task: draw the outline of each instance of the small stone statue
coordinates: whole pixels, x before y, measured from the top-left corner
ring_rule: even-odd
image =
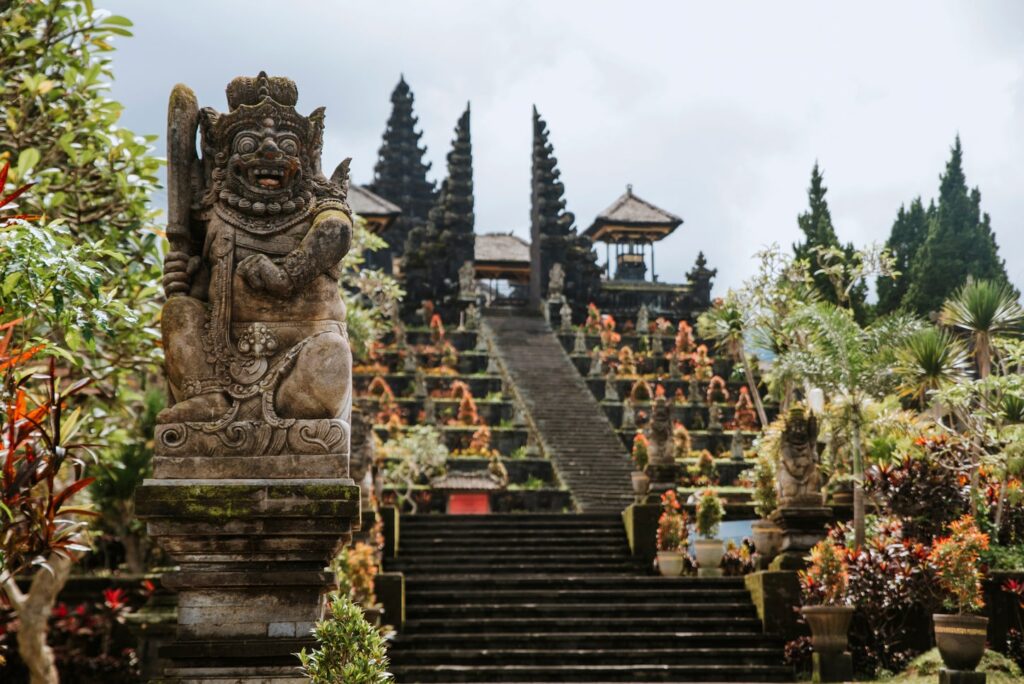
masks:
[[[513,418],[512,422],[514,427],[521,428],[527,426],[528,423],[525,409],[519,401],[515,403]]]
[[[489,350],[488,338],[484,331],[478,329],[474,350],[478,352],[488,352]]]
[[[436,404],[432,396],[428,395],[423,398],[424,424],[429,425],[437,425],[437,417]]]
[[[710,404],[708,410],[709,419],[708,422],[708,431],[723,431],[723,425],[721,419],[721,408],[716,404]]]
[[[495,356],[491,354],[488,358],[488,363],[484,373],[495,375],[501,374],[500,367]]]
[[[617,377],[614,368],[610,368],[605,377],[605,382],[604,401],[611,402],[618,402],[620,397],[619,396],[616,384]]]
[[[415,354],[412,350],[407,348],[403,356],[403,372],[412,374],[416,373],[418,366]]]
[[[572,310],[567,301],[563,301],[562,305],[559,312],[560,314],[561,332],[567,333],[572,331]]]
[[[476,285],[475,268],[472,261],[466,260],[458,270],[459,284],[459,300],[475,300],[476,296]]]
[[[626,429],[635,429],[636,425],[635,415],[635,411],[633,407],[632,402],[627,396],[623,400],[621,428]]]
[[[588,372],[588,377],[599,378],[603,373],[603,364],[601,358],[600,353],[595,351],[591,357],[590,362],[590,366]]]
[[[742,461],[745,459],[744,450],[744,442],[741,430],[737,428],[733,431],[730,448],[731,456],[732,460],[737,461]]]
[[[478,330],[480,319],[480,312],[475,303],[471,303],[464,312],[464,330]]]
[[[375,447],[372,422],[366,413],[358,409],[353,409],[351,425],[351,442],[350,475],[360,488],[362,511],[372,510],[371,495],[373,488],[373,479],[372,468],[375,457]]]
[[[576,332],[573,349],[573,354],[586,354],[587,350],[587,344],[586,335],[583,328],[578,328]]]
[[[796,406],[791,409],[786,419],[781,444],[781,466],[778,471],[781,506],[785,507],[822,506],[821,484],[816,446],[818,428],[815,416],[806,414],[802,407]]]
[[[668,360],[670,375],[670,379],[680,379],[680,364],[679,359],[677,354],[673,353]]]
[[[647,430],[649,446],[649,463],[656,466],[671,466],[674,462],[675,446],[673,438],[673,432],[670,406],[665,397],[661,396],[655,400],[650,423]]]
[[[399,319],[394,325],[394,336],[396,349],[405,350],[408,346],[407,334],[405,327]]]
[[[688,402],[696,404],[701,402],[702,398],[700,389],[699,382],[695,376],[691,376],[688,385],[688,397],[687,395]]]
[[[413,383],[413,396],[418,399],[423,399],[429,395],[425,373],[421,368],[417,367],[415,373]]]
[[[538,458],[542,456],[541,450],[535,435],[532,430],[528,433],[526,448],[526,458]]]
[[[649,330],[649,312],[646,304],[642,304],[638,312],[636,323],[636,332],[639,334],[646,334]]]
[[[563,295],[565,280],[565,271],[560,263],[555,263],[551,268],[549,272],[548,293],[548,297],[549,301],[558,301],[562,299]]]

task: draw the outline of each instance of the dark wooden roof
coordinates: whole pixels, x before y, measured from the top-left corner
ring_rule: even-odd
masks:
[[[644,239],[652,241],[659,240],[668,235],[684,222],[681,218],[633,194],[631,186],[627,186],[627,190],[611,205],[597,216],[584,233],[593,240],[615,242],[632,238]]]
[[[354,213],[365,218],[389,218],[396,217],[402,213],[401,208],[376,194],[364,186],[354,184],[349,187],[348,198],[349,205]]]

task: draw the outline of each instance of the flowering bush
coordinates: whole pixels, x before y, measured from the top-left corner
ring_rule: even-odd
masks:
[[[631,457],[635,467],[639,471],[644,471],[648,465],[649,459],[649,442],[643,431],[638,430],[634,437],[631,453]]]
[[[599,334],[601,330],[601,314],[596,304],[590,303],[587,307],[587,316],[584,323],[584,330],[590,334]]]
[[[721,568],[725,576],[740,576],[748,574],[755,571],[754,554],[754,550],[752,545],[748,539],[744,539],[738,546],[731,540],[727,543],[725,552],[721,562]]]
[[[376,603],[376,597],[374,591],[375,578],[378,573],[378,568],[375,549],[367,543],[357,542],[353,546],[344,548],[334,559],[331,564],[331,570],[335,573],[338,590],[341,594],[345,595],[364,608],[373,607]]]
[[[728,401],[730,396],[724,379],[716,375],[710,379],[706,394],[706,400],[708,404]]]
[[[848,573],[845,552],[832,538],[827,538],[814,546],[810,551],[809,564],[806,570],[800,571],[799,577],[805,605],[845,605],[847,601]]]
[[[652,401],[654,397],[654,393],[651,386],[646,380],[638,379],[633,385],[630,392],[630,400],[635,403],[638,402],[648,402]]]
[[[775,461],[767,455],[759,452],[753,468],[753,498],[755,505],[755,511],[760,518],[765,519],[773,513],[778,506],[777,475]]]
[[[673,427],[673,439],[676,458],[689,458],[692,447],[691,437],[688,430],[682,422],[676,421]]]
[[[758,425],[757,415],[754,409],[750,393],[746,385],[739,388],[739,395],[736,403],[734,407],[734,425],[736,429],[745,430],[756,430]]]
[[[692,355],[691,360],[694,376],[699,380],[709,380],[712,375],[712,367],[713,363],[708,354],[708,350],[706,345],[700,344]]]
[[[310,678],[311,684],[334,684],[341,682],[348,684],[385,684],[391,681],[391,675],[387,672],[388,662],[384,638],[365,618],[360,607],[346,595],[331,595],[331,618],[318,622],[313,632],[319,646],[308,653],[304,647],[298,655],[304,675]]]
[[[685,553],[688,543],[687,518],[673,490],[668,490],[661,497],[662,512],[659,518],[656,542],[658,551],[671,552],[677,551]]]
[[[706,486],[717,484],[718,480],[718,472],[714,461],[714,457],[709,450],[705,449],[701,451],[696,462],[688,468],[691,484],[697,486]]]
[[[940,585],[952,595],[952,599],[946,601],[947,606],[955,608],[960,615],[984,608],[982,591],[980,561],[981,553],[987,550],[989,545],[988,536],[979,530],[972,516],[966,515],[949,525],[949,535],[934,542],[929,558],[935,564]]]
[[[694,341],[692,327],[684,320],[679,322],[678,329],[674,342],[674,357],[680,358],[694,351]]]

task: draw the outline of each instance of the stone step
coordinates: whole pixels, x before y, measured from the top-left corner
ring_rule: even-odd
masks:
[[[763,635],[760,631],[672,632],[656,629],[650,631],[636,630],[624,633],[578,631],[546,632],[521,632],[515,633],[470,631],[459,633],[416,634],[402,633],[396,637],[392,648],[396,651],[422,649],[427,651],[473,649],[527,649],[555,652],[592,649],[614,649],[632,646],[636,649],[648,648],[653,649],[711,648],[732,651],[760,648],[780,649],[785,641],[778,637]]]
[[[681,618],[710,616],[748,618],[756,615],[755,607],[748,602],[732,603],[715,602],[711,603],[666,603],[633,603],[628,606],[587,603],[558,603],[506,601],[502,602],[485,602],[431,603],[418,601],[414,606],[407,608],[407,619],[431,619],[443,617],[458,618],[486,618],[501,614],[514,615],[518,618],[586,618],[597,617],[614,619],[627,614],[632,617],[652,617]]]
[[[626,593],[639,589],[671,591],[682,589],[701,591],[728,589],[746,590],[743,578],[727,577],[675,577],[671,578],[640,575],[632,572],[599,577],[584,573],[555,576],[543,572],[502,576],[500,589],[587,589],[616,590]],[[455,590],[479,588],[495,588],[493,576],[488,573],[474,575],[462,575],[456,579],[443,574],[433,575],[420,575],[407,579],[407,590],[412,591],[416,589]]]
[[[756,618],[710,616],[690,617],[671,616],[665,617],[621,616],[613,617],[597,616],[553,617],[533,616],[529,617],[493,616],[484,618],[423,618],[406,621],[406,628],[412,631],[428,631],[434,633],[465,631],[476,629],[498,632],[518,632],[522,631],[541,632],[559,632],[567,630],[613,633],[629,632],[635,629],[646,631],[661,629],[670,631],[705,632],[740,630],[753,631],[759,629],[762,623]]]
[[[642,602],[688,602],[721,603],[749,602],[749,593],[744,589],[692,589],[660,587],[652,589],[646,589],[630,587],[626,592],[622,588],[610,589],[531,589],[527,588],[478,590],[469,589],[455,590],[421,589],[407,589],[407,597],[411,601],[433,604],[458,603],[468,602],[473,603],[489,600],[505,603],[527,602],[552,604],[594,602],[606,605],[635,605]]]
[[[556,650],[539,648],[508,648],[496,645],[492,647],[465,649],[418,649],[413,653],[408,653],[410,665],[477,665],[498,662],[508,665],[621,665],[625,664],[696,665],[721,663],[744,664],[777,665],[778,649],[765,647],[727,648],[702,648],[698,647],[656,648],[641,646],[637,648],[623,648],[621,643],[618,648],[564,648]],[[400,667],[406,663],[406,653],[399,643],[390,649],[391,661]]]
[[[713,682],[786,681],[792,680],[792,669],[784,666],[755,665],[649,665],[628,664],[624,665],[491,665],[470,666],[452,665],[396,665],[392,667],[396,683],[417,682],[427,683],[446,682],[584,682],[591,684],[598,682]]]
[[[586,572],[597,574],[609,574],[636,571],[639,567],[632,561],[613,561],[599,562],[583,561],[575,562],[569,559],[556,559],[548,563],[537,561],[527,562],[507,561],[499,563],[465,564],[440,562],[436,563],[419,563],[396,560],[388,565],[389,571],[426,574],[470,575],[484,573],[491,576],[498,575],[542,572],[551,575],[570,575]]]

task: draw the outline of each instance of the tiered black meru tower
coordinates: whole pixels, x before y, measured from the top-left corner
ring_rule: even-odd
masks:
[[[766,635],[742,578],[655,577],[647,557],[628,541],[622,511],[633,502],[629,459],[618,423],[609,417],[619,404],[595,395],[579,368],[579,353],[568,354],[550,314],[565,302],[579,324],[590,301],[601,305],[605,286],[590,237],[577,233],[574,216],[565,209],[564,189],[545,123],[533,109],[530,264],[474,247],[472,161],[468,107],[457,125],[445,180],[425,222],[408,231],[402,272],[408,300],[403,323],[378,359],[376,369],[354,374],[364,410],[377,412],[380,396],[369,393],[370,384],[394,390],[394,406],[412,423],[439,424],[450,448],[464,447],[474,427],[450,418],[463,408],[447,389],[457,381],[471,392],[491,430],[491,466],[497,459],[507,471],[508,484],[471,494],[486,499],[491,514],[451,515],[453,489],[474,482],[487,484],[487,459],[465,454],[448,460],[448,473],[420,490],[415,513],[406,510],[389,526],[385,571],[404,574],[404,615],[384,618],[399,628],[390,652],[396,684],[520,682],[764,682],[792,680],[792,670],[783,665],[782,638]],[[689,318],[709,299],[712,272],[700,263],[686,286],[627,282],[614,297],[620,308],[652,287],[650,317]],[[478,288],[476,297],[466,297],[465,261],[490,261],[493,272],[530,274],[530,302],[499,307]],[[429,366],[447,344],[457,361],[439,374]],[[424,329],[427,298],[449,330]],[[548,282],[556,263],[565,277],[560,289]],[[403,81],[395,110],[413,99]],[[393,202],[402,203],[378,182],[371,189]],[[377,424],[377,434],[387,439],[394,428]],[[500,234],[492,244],[510,244]]]

